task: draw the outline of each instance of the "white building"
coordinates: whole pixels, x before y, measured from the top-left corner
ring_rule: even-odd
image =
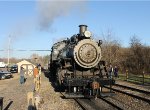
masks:
[[[23,67],[24,69],[25,71],[26,69],[25,74],[33,75],[33,70],[35,67],[35,65],[30,62],[26,60],[23,60],[17,63],[18,67],[18,73],[20,73],[20,68]]]

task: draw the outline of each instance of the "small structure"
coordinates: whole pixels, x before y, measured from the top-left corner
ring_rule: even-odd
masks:
[[[35,68],[35,65],[32,63],[26,60],[23,60],[17,63],[18,67],[18,72],[20,72],[21,65],[25,70],[29,70],[24,73],[27,74],[34,75],[33,74],[33,68]],[[27,72],[28,72],[29,73],[27,73]]]

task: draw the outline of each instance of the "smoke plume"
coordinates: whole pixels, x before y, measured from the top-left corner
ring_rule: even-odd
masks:
[[[37,0],[36,3],[35,8],[37,11],[38,12],[34,15],[36,16],[29,16],[23,17],[18,21],[13,23],[13,25],[11,25],[9,30],[8,31],[8,35],[5,36],[8,36],[4,42],[3,46],[5,50],[8,50],[8,39],[10,39],[10,41],[9,45],[11,45],[11,50],[13,47],[14,43],[15,43],[20,39],[23,37],[27,37],[35,31],[47,31],[52,32],[58,29],[53,30],[52,26],[56,19],[69,15],[73,10],[74,8],[78,13],[80,18],[81,16],[79,15],[85,15],[82,13],[84,13],[86,6],[85,7],[86,2],[82,1],[75,1],[67,0],[69,1],[57,0],[54,1],[50,0]],[[22,5],[22,2],[20,2],[20,5]],[[79,25],[78,23],[77,25]]]
[[[37,2],[37,8],[39,13],[38,18],[40,29],[45,30],[49,29],[52,25],[56,18],[57,19],[59,17],[68,15],[72,10],[73,9],[77,7],[78,6],[77,10],[78,8],[81,12],[83,8],[85,3],[80,1],[81,2],[77,1],[65,1],[61,0],[57,1],[58,0],[54,1],[47,1],[41,0]]]

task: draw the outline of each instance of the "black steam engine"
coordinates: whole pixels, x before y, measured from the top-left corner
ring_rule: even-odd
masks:
[[[74,35],[69,39],[65,40],[55,43],[52,47],[50,58],[50,74],[55,80],[59,85],[59,87],[63,88],[65,92],[65,96],[68,97],[86,97],[99,96],[105,93],[102,91],[103,86],[107,85],[111,85],[115,82],[112,78],[108,76],[105,65],[105,61],[100,60],[102,56],[101,53],[101,47],[102,41],[100,40],[97,42],[92,39],[92,35],[90,31],[87,31],[87,26],[85,25],[80,25],[79,34],[75,35]]]

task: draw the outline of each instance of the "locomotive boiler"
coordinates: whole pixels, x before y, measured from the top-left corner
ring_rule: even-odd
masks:
[[[51,49],[50,60],[50,76],[53,77],[60,88],[65,91],[64,95],[68,98],[73,97],[87,97],[100,96],[105,93],[102,90],[103,86],[107,85],[111,85],[115,82],[107,73],[105,63],[106,62],[101,60],[102,56],[101,49],[102,40],[96,41],[94,40],[90,31],[87,30],[87,25],[79,25],[79,34],[74,35],[70,38],[68,38],[65,40],[63,40],[54,44],[53,45]]]

